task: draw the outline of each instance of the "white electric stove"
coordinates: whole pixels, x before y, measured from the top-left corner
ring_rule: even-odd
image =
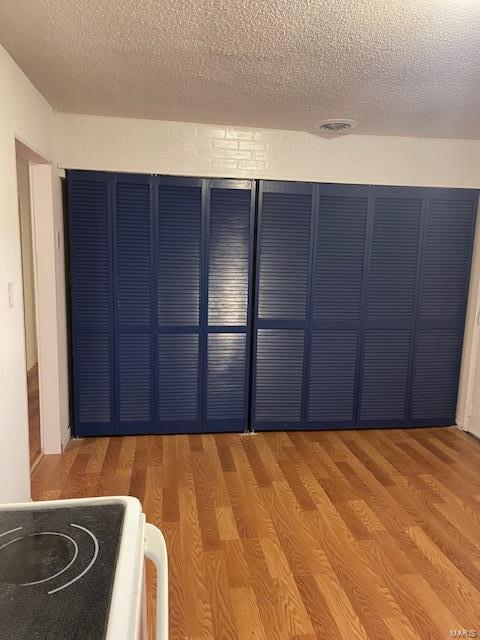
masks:
[[[157,528],[147,523],[139,501],[131,497],[110,497],[0,505],[0,637],[4,640],[29,640],[47,638],[51,640],[135,640],[147,638],[145,594],[145,557],[156,564],[157,584],[156,617],[156,640],[168,640],[168,576],[167,553],[164,538]]]

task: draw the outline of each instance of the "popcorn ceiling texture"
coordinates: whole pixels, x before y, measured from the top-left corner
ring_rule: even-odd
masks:
[[[349,117],[360,121],[358,133],[427,137],[480,138],[480,3],[476,0],[108,0],[38,0],[27,2],[4,0],[0,1],[0,41],[55,108],[68,112],[311,131],[325,117]],[[249,149],[238,148],[238,159]]]

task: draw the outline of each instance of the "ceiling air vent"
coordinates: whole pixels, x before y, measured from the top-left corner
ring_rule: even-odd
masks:
[[[318,134],[332,137],[331,136],[346,134],[358,124],[355,120],[347,119],[327,119],[320,122],[318,126]]]

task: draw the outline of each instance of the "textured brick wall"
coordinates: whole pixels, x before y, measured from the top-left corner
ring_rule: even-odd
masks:
[[[132,119],[56,114],[56,156],[59,167],[204,176],[245,177],[313,181],[438,186],[480,187],[480,141],[352,135],[333,139],[326,139],[302,132],[227,127]]]

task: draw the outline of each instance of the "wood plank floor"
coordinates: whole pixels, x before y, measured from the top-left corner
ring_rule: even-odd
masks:
[[[73,442],[62,456],[45,456],[32,476],[35,500],[130,493],[142,501],[148,520],[159,526],[166,536],[170,561],[170,639],[345,639],[404,640],[449,638],[451,629],[476,630],[480,638],[480,444],[457,429],[269,433],[250,436],[231,435],[101,438]],[[150,608],[155,593],[150,587]]]
[[[31,470],[42,455],[41,448],[40,420],[39,405],[39,389],[38,364],[35,364],[27,373],[28,405],[29,427],[29,441],[30,463]]]

